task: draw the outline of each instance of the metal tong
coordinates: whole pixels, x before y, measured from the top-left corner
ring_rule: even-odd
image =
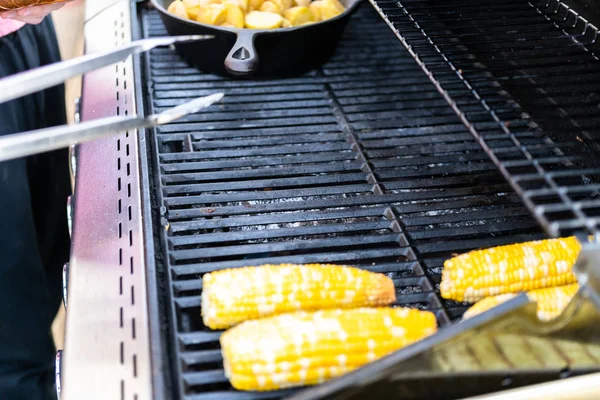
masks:
[[[122,61],[131,55],[139,54],[150,50],[156,47],[168,46],[177,43],[213,39],[211,35],[186,35],[184,36],[162,37],[139,40],[109,51],[95,53],[78,57],[62,62],[52,64],[13,75],[0,80],[0,104],[62,83],[70,78]]]
[[[223,98],[222,92],[190,101],[159,114],[143,117],[135,115],[104,118],[73,125],[68,125],[8,135],[0,138],[0,162],[43,152],[54,150],[83,142],[97,139],[129,130],[146,128],[169,123],[186,115],[200,111]],[[201,35],[188,35],[184,36],[153,38],[136,41],[109,51],[91,54],[27,71],[0,80],[0,104],[59,84],[71,78],[124,60],[131,55],[142,53],[161,46],[167,46],[177,43],[211,39],[213,36]]]
[[[186,115],[195,113],[222,99],[223,93],[219,93],[199,98],[172,108],[164,112],[146,117],[133,116],[129,117],[111,117],[94,120],[72,125],[66,125],[9,135],[0,138],[0,162],[8,160],[67,147],[73,144],[94,140],[121,132],[138,129],[147,128],[172,122]]]

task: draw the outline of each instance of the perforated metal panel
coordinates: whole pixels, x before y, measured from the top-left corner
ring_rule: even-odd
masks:
[[[68,300],[65,347],[62,359],[62,399],[104,399],[139,400],[152,398],[150,371],[149,340],[144,249],[144,233],[142,229],[137,132],[125,132],[114,137],[81,145],[76,149],[77,163],[73,212],[72,252],[69,270]],[[89,73],[84,77],[81,112],[82,120],[135,113],[135,82],[132,59]],[[87,53],[106,50],[131,41],[131,17],[128,1],[119,1],[102,10],[89,7],[85,28]]]

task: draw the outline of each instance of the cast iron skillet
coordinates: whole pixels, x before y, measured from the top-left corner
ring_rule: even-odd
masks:
[[[340,0],[346,6],[346,10],[335,18],[301,27],[283,28],[272,30],[261,30],[218,27],[180,18],[166,11],[172,0],[150,0],[152,4],[159,12],[169,34],[174,35],[205,34],[214,35],[214,39],[191,43],[175,45],[179,54],[198,69],[208,72],[223,75],[229,74],[240,77],[283,77],[302,74],[325,63],[333,54],[349,20],[351,14],[355,11],[361,0]]]

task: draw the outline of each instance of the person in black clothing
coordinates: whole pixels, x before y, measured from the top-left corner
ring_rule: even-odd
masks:
[[[54,400],[54,364],[55,350],[51,333],[51,324],[59,308],[61,299],[61,273],[63,264],[68,260],[70,242],[67,225],[66,200],[71,190],[68,169],[68,150],[61,150],[0,163],[0,400]],[[43,17],[61,5],[35,7],[0,14],[0,78],[33,68],[60,61],[60,55],[52,20]],[[67,123],[64,86],[60,85],[7,103],[0,103],[0,136]],[[11,25],[8,21],[20,21],[24,24]],[[16,31],[6,34],[12,25]]]

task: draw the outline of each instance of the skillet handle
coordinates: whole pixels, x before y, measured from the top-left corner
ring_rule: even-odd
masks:
[[[258,69],[259,59],[256,50],[254,46],[255,32],[250,30],[242,29],[237,33],[237,40],[225,60],[225,67],[227,71],[233,75],[240,76],[250,76]]]

